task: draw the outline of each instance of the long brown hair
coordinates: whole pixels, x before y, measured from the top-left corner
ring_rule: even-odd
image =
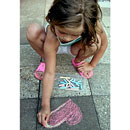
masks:
[[[98,4],[97,0],[54,0],[54,1],[49,11],[47,16],[46,17],[47,22],[49,22],[52,26],[53,27],[55,25],[63,27],[75,28],[78,27],[83,24],[84,28],[84,32],[82,34],[82,39],[84,44],[90,45],[96,41],[97,41],[96,29],[95,29],[97,25],[96,24],[98,19],[99,21],[102,17],[102,12],[99,5]]]

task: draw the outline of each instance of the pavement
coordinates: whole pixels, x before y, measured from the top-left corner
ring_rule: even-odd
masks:
[[[110,130],[110,1],[104,2],[100,1],[99,3],[103,12],[103,16],[102,23],[108,38],[108,47],[105,53],[98,64],[94,70],[94,75],[91,79],[87,80],[83,78],[81,78],[72,65],[71,61],[72,57],[68,55],[57,55],[56,78],[51,98],[51,110],[55,109],[66,101],[71,98],[80,108],[83,114],[83,118],[80,123],[74,126],[69,126],[65,123],[58,127],[53,130],[81,130],[79,129],[86,130]],[[42,130],[47,129],[37,123],[36,117],[38,98],[38,94],[40,98],[39,102],[41,103],[41,93],[42,92],[38,93],[39,88],[39,84],[41,86],[40,91],[42,88],[42,83],[34,77],[34,72],[40,62],[40,57],[30,46],[26,38],[26,30],[27,26],[31,23],[37,23],[42,26],[46,23],[44,18],[53,0],[20,0],[20,130]],[[58,80],[60,76],[68,76],[68,75],[82,81],[83,85],[83,91],[73,91],[61,90],[57,89]],[[91,61],[90,57],[87,61]],[[40,110],[40,104],[39,107]]]

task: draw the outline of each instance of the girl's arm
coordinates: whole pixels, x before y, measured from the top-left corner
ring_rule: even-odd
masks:
[[[88,67],[85,67],[89,70],[91,70],[95,67],[96,67],[97,64],[103,55],[107,47],[107,37],[105,32],[101,24],[101,23],[98,22],[97,24],[98,28],[96,29],[100,29],[101,32],[99,34],[97,30],[98,37],[99,35],[101,39],[101,44],[100,48],[93,57],[91,61],[89,62],[91,63],[84,62],[86,63],[78,66],[79,71],[82,71],[82,69],[81,69],[84,65]],[[88,55],[84,55],[85,53],[84,47],[83,49],[80,49],[77,56],[76,56],[75,60],[76,62],[80,62],[84,60],[90,56]],[[91,54],[90,55],[91,57]]]
[[[99,29],[103,32],[99,33],[96,33],[100,36],[101,40],[101,45],[99,50],[98,51],[93,57],[90,63],[90,65],[94,68],[99,61],[103,55],[107,47],[107,37],[105,32],[101,24],[101,23],[98,22],[97,25],[98,25],[98,29]],[[80,49],[77,56],[76,56],[75,60],[76,62],[80,62],[84,60],[89,57],[89,55],[85,56],[85,52],[84,48],[82,49]],[[91,54],[90,55],[91,57]]]
[[[97,25],[100,30],[102,30],[101,34],[100,32],[99,35],[101,38],[101,46],[97,53],[94,55],[90,63],[92,66],[92,67],[96,67],[97,64],[103,55],[107,47],[107,45],[108,43],[106,34],[100,22],[97,22]]]
[[[46,65],[44,74],[43,78],[43,82],[42,97],[42,102],[41,107],[42,105],[40,112],[38,113],[38,117],[39,123],[40,123],[45,126],[46,126],[47,123],[49,119],[50,115],[50,99],[53,88],[55,74],[56,58],[56,50],[57,48],[56,39],[55,37],[49,29],[47,29],[46,39],[45,40],[44,45],[44,49],[43,47],[44,51],[45,63]]]
[[[42,98],[42,106],[50,106],[50,99],[53,88],[54,80],[55,76],[56,60],[56,39],[55,39],[53,34],[49,31],[49,28],[47,34],[46,39],[44,44],[44,48],[45,62],[46,66],[45,68],[45,72],[43,78],[43,83]]]

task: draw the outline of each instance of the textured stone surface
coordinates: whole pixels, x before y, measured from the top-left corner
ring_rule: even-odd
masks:
[[[83,116],[83,118],[79,124],[72,126],[70,126],[65,123],[64,123],[58,127],[52,129],[55,130],[81,130],[79,129],[84,130],[100,130],[100,129],[97,118],[94,106],[93,101],[91,97],[92,96],[88,96],[86,97],[75,97],[71,98],[73,102],[77,104],[80,108],[82,112]],[[69,99],[70,98],[53,98],[51,101],[51,110],[53,110],[57,108],[57,107],[61,105]],[[38,130],[44,130],[45,128],[43,126],[39,125],[38,126]]]
[[[49,10],[53,2],[53,0],[48,0],[50,1],[46,1],[45,13],[45,17],[48,13],[48,9]]]
[[[65,54],[57,54],[56,59],[57,59],[56,64],[56,65],[60,66],[59,65],[63,66],[68,65],[72,65],[72,59],[73,57],[69,55]]]
[[[29,45],[27,44],[29,43],[26,37],[26,33],[27,27],[23,27],[25,28],[20,28],[20,45],[23,44]]]
[[[110,96],[93,96],[94,101],[98,115],[99,120],[101,129],[104,130],[110,130]]]
[[[90,89],[89,87],[88,80],[87,80],[83,78],[78,75],[74,75],[70,74],[72,75],[68,74],[70,75],[60,73],[56,73],[55,78],[56,76],[56,80],[54,82],[54,87],[52,93],[51,98],[56,97],[67,97],[82,96],[86,96],[91,95]],[[79,80],[82,81],[82,85],[83,89],[81,90],[76,91],[72,90],[74,91],[70,90],[63,90],[58,88],[59,85],[59,81],[61,81],[60,77],[62,76],[69,77],[76,79],[78,82]],[[42,82],[41,84],[40,97],[42,97]]]
[[[30,45],[21,45],[20,48],[20,66],[24,66],[37,65],[38,66],[40,62],[41,57],[38,55]]]
[[[100,2],[98,2],[100,6],[100,7],[105,8],[110,8],[110,0],[97,0]]]
[[[42,25],[43,25],[43,18],[45,14],[45,0],[20,0],[20,25],[21,29],[23,27],[27,27],[27,25],[31,23],[36,21],[37,22]]]
[[[42,26],[44,25],[45,13],[45,0],[20,0],[20,41],[21,45],[23,43],[28,43],[27,39],[26,38],[26,30],[29,24],[36,23],[37,23]]]
[[[92,78],[88,80],[89,84],[90,87],[92,91],[92,95],[110,95],[110,65],[108,64],[99,64],[94,70],[94,74]]]
[[[101,7],[102,12],[103,16],[110,16],[110,8],[107,8]]]
[[[28,66],[26,67],[21,67],[20,70],[20,97],[21,99],[28,98],[33,98],[38,96],[38,90],[39,80],[37,80],[34,76],[34,72],[36,68],[36,66]]]
[[[37,100],[35,99],[25,99],[27,100],[23,99],[25,100],[20,100],[20,130],[36,130],[36,114]]]
[[[110,17],[108,16],[103,16],[102,21],[103,21],[103,25],[108,28],[110,28]]]
[[[61,97],[78,96],[82,96],[91,95],[90,89],[88,84],[88,80],[87,80],[83,78],[77,74],[75,74],[77,75],[73,74],[69,75],[71,74],[56,73],[56,80],[54,84],[54,88],[52,94],[51,98],[52,97]],[[34,72],[36,68],[36,66],[29,66],[31,67],[27,66],[29,67],[21,67],[20,72],[21,70],[20,77],[20,97],[21,99],[26,98],[33,98],[37,97],[39,84],[39,80],[37,80],[34,76]],[[69,76],[76,79],[76,80],[80,80],[82,81],[83,89],[83,90],[78,91],[62,90],[61,90],[57,88],[59,83],[60,76],[67,76],[65,77]],[[40,98],[42,95],[42,82],[41,84],[41,88],[40,93],[41,91]]]
[[[80,96],[84,96],[91,95],[90,89],[88,84],[88,80],[84,78],[80,77],[82,76],[77,75],[73,74],[75,75],[70,74],[72,75],[68,74],[66,74],[56,73],[56,77],[55,75],[56,79],[54,85],[54,89],[52,95],[52,97],[67,97]],[[77,81],[81,81],[82,83],[82,90],[75,91],[71,90],[63,90],[59,89],[58,84],[59,86],[59,81],[63,80],[59,78],[62,77],[60,76],[73,78]]]

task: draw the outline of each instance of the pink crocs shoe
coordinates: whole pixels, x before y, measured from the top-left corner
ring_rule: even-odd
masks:
[[[35,72],[35,76],[38,80],[42,80],[43,76],[39,76],[38,72],[43,72],[44,74],[45,68],[45,63],[41,62],[39,66],[38,67]]]
[[[88,76],[85,76],[83,72],[79,72],[79,74],[83,77],[87,79],[91,78],[93,75],[93,71],[90,71]],[[84,62],[82,61],[78,63],[75,63],[75,58],[72,59],[72,64],[76,67],[81,64]]]
[[[43,62],[42,61],[38,67],[35,72],[35,76],[38,80],[42,80],[43,79],[43,75],[39,76],[38,72],[43,72],[44,74],[45,70],[45,63]],[[56,79],[57,78],[53,79],[56,80]]]

